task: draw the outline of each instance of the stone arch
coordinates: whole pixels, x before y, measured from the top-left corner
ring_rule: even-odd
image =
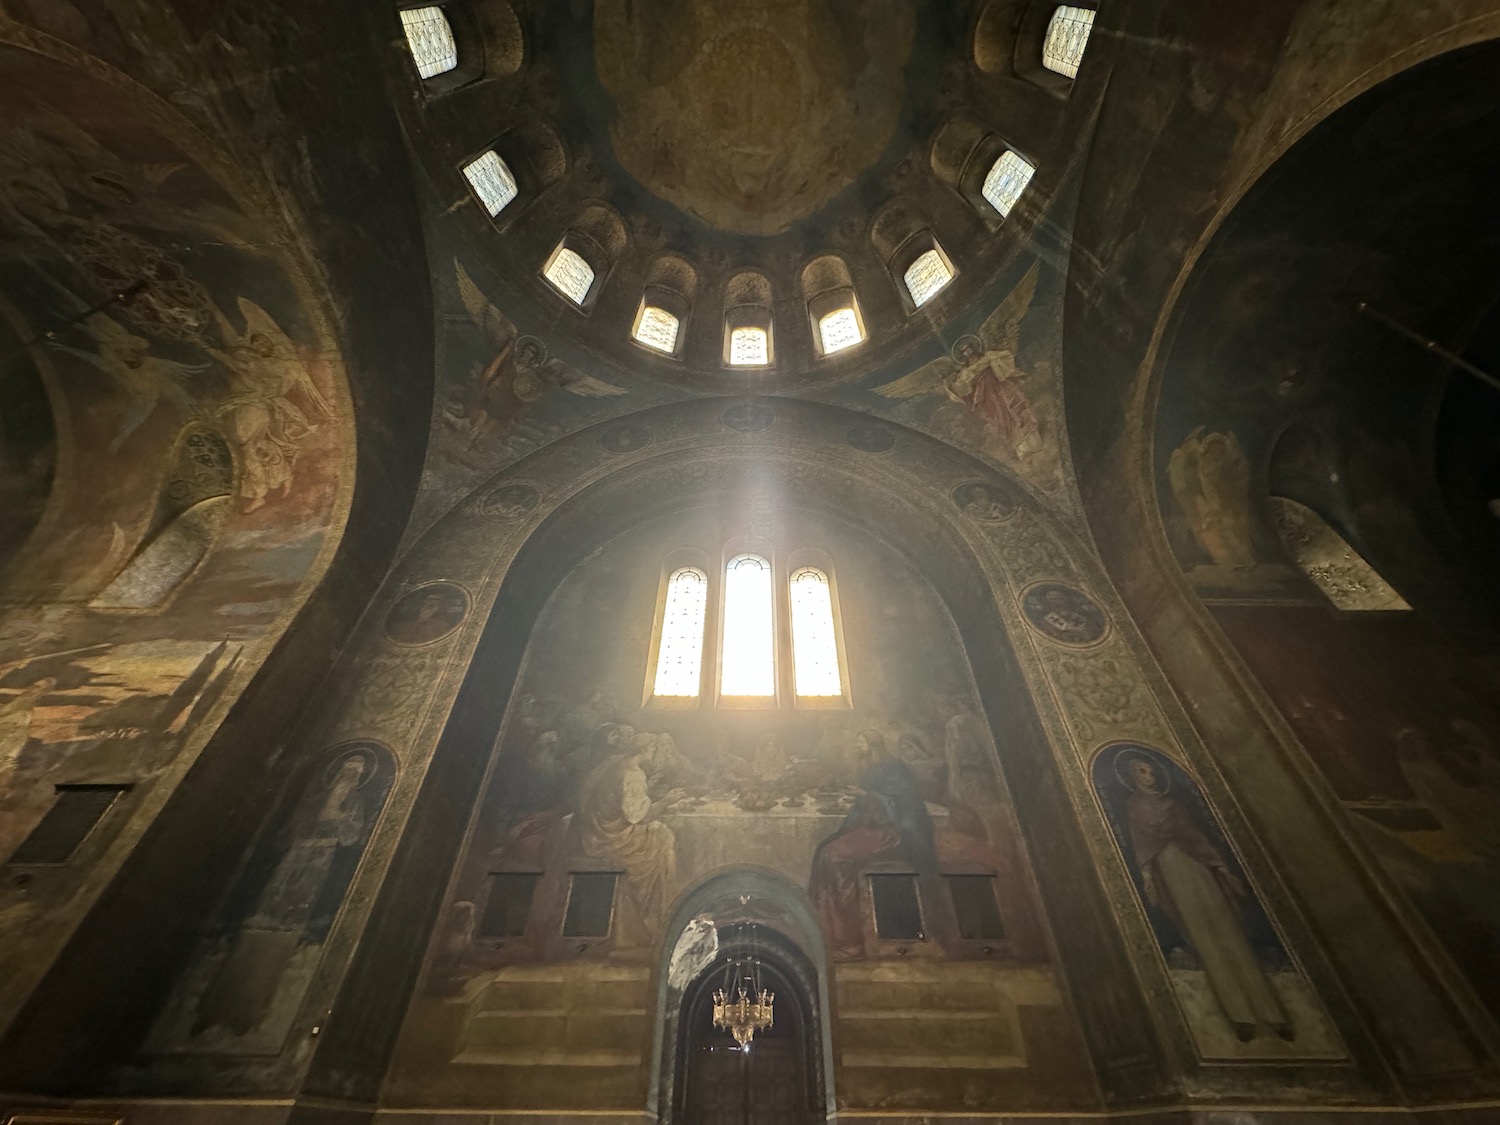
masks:
[[[652,1065],[646,1111],[666,1123],[677,1119],[678,1108],[672,1096],[680,1075],[681,1010],[687,988],[727,945],[714,944],[714,954],[690,960],[691,950],[684,940],[691,925],[701,934],[705,920],[717,933],[752,925],[771,931],[788,947],[785,959],[800,977],[810,1019],[817,1028],[817,1085],[823,1092],[824,1112],[832,1117],[836,1107],[827,961],[823,937],[804,890],[773,870],[742,866],[714,873],[680,895],[664,931],[658,958]]]
[[[1457,48],[1488,43],[1500,30],[1493,13],[1448,25],[1421,26],[1373,69],[1352,61],[1338,80],[1338,93],[1326,101],[1297,108],[1303,117],[1240,171],[1225,171],[1230,185],[1215,216],[1186,235],[1190,247],[1161,285],[1150,317],[1135,325],[1130,359],[1117,364],[1090,353],[1101,325],[1082,302],[1070,299],[1068,309],[1066,409],[1074,449],[1113,449],[1109,454],[1079,461],[1080,486],[1100,553],[1178,692],[1189,702],[1198,726],[1253,821],[1298,830],[1302,856],[1315,844],[1328,857],[1325,866],[1301,865],[1287,849],[1279,857],[1313,913],[1332,918],[1375,899],[1401,900],[1375,862],[1347,848],[1348,814],[1316,776],[1286,698],[1279,708],[1222,624],[1235,610],[1214,611],[1185,580],[1165,522],[1173,516],[1173,497],[1163,489],[1162,464],[1198,422],[1210,433],[1227,431],[1201,417],[1152,450],[1152,427],[1169,405],[1166,383],[1187,310],[1217,241],[1246,203],[1265,188],[1282,158],[1383,84]],[[1371,913],[1368,926],[1335,933],[1327,948],[1362,1005],[1393,980],[1408,992],[1403,1004],[1422,1015],[1398,1024],[1377,1018],[1378,1032],[1402,1055],[1398,1073],[1433,1075],[1480,1065],[1464,1037],[1489,1020],[1451,966],[1428,961],[1433,935],[1414,911],[1397,905],[1394,917]],[[1287,402],[1305,400],[1312,369],[1276,371],[1267,363],[1266,375],[1281,375]],[[1151,214],[1150,197],[1161,181],[1142,179],[1137,204],[1117,212],[1126,224]],[[1133,404],[1121,411],[1088,403],[1105,385],[1128,388],[1116,402]],[[1263,479],[1270,450],[1257,441],[1256,450],[1245,449],[1251,479]],[[1151,421],[1143,435],[1124,416],[1139,411]],[[1075,256],[1071,275],[1081,279],[1090,268]],[[1084,184],[1084,207],[1101,186]],[[1339,315],[1357,316],[1353,299]],[[1247,302],[1258,295],[1245,277]],[[1240,307],[1232,300],[1223,307],[1231,316]]]
[[[462,827],[450,814],[434,816],[451,792],[476,793],[488,760],[472,748],[492,738],[507,704],[494,685],[514,680],[539,606],[570,565],[630,526],[684,504],[682,481],[693,480],[693,504],[729,495],[748,472],[815,510],[838,512],[905,546],[947,606],[977,677],[983,712],[1005,750],[1002,766],[1016,802],[1031,810],[1024,830],[1062,964],[1097,966],[1120,982],[1157,971],[1115,939],[1119,924],[1139,949],[1150,941],[1141,918],[1111,919],[1093,890],[1100,875],[1078,863],[1095,854],[1110,880],[1118,877],[1101,821],[1079,821],[1069,791],[1082,794],[1089,746],[1109,737],[1145,740],[1189,761],[1211,790],[1220,782],[1184,723],[1154,691],[1151,661],[1088,551],[1026,486],[956,450],[897,425],[874,441],[859,415],[799,401],[750,398],[701,400],[651,409],[577,432],[493,477],[416,542],[389,589],[440,578],[464,584],[474,595],[475,610],[461,628],[418,658],[392,652],[370,628],[355,660],[379,668],[384,688],[374,697],[352,684],[332,702],[331,727],[381,738],[400,748],[404,769],[393,807],[413,810],[401,828],[401,845],[372,867],[383,880],[360,893],[382,921],[357,951],[319,1050],[333,1066],[348,1035],[394,1040],[402,1004],[371,981],[413,980],[439,911],[430,873],[415,857],[454,853]],[[1148,1012],[1128,987],[1075,995],[1099,1066],[1121,1084],[1139,1063],[1143,1022],[1192,1051],[1190,1032],[1167,1011]],[[1022,595],[1046,580],[1061,580],[1104,626],[1082,646],[1040,619]],[[1294,943],[1311,944],[1271,872],[1262,872],[1271,905]],[[1256,864],[1252,835],[1225,796],[1226,822]],[[841,448],[847,434],[853,449],[873,452],[853,462]],[[379,621],[392,594],[377,599],[368,620]],[[1079,674],[1109,691],[1076,691]],[[1044,830],[1066,846],[1042,846]]]
[[[25,789],[8,791],[6,834],[28,831],[79,767],[64,750],[85,736],[98,749],[87,769],[124,789],[78,863],[41,871],[24,890],[7,883],[0,906],[28,953],[0,998],[0,1022],[9,1026],[8,1077],[18,1086],[60,1081],[49,1042],[53,989],[102,997],[135,1020],[155,980],[109,972],[95,949],[166,968],[197,915],[191,906],[151,927],[127,922],[135,903],[218,894],[211,875],[196,888],[174,867],[175,831],[202,852],[250,824],[265,805],[254,795],[195,824],[195,803],[171,799],[190,768],[201,786],[258,794],[270,731],[287,722],[334,635],[345,635],[400,531],[387,526],[391,489],[411,495],[421,451],[396,415],[425,419],[420,376],[398,388],[391,367],[418,368],[427,318],[400,314],[411,341],[392,341],[389,297],[369,301],[344,265],[321,257],[325,227],[311,228],[296,190],[272,198],[261,163],[246,167],[187,118],[107,60],[22,25],[0,28],[8,174],[0,206],[25,253],[7,254],[0,289],[39,369],[57,371],[60,468],[46,517],[5,576],[0,687],[8,696],[50,684],[38,705],[68,709],[84,683],[108,682],[79,707],[79,730],[36,739]],[[243,470],[216,496],[162,498],[184,428],[196,418],[221,433]],[[171,597],[138,615],[100,614],[86,605],[145,543],[140,562],[169,537],[183,541],[145,601],[170,586]],[[416,250],[417,215],[368,196],[355,205],[387,214],[395,260]],[[363,417],[391,416],[392,429],[357,448],[349,376],[352,369],[374,394]],[[342,573],[352,579],[340,607],[316,590],[321,578]],[[372,539],[353,562],[341,549],[347,526]],[[355,460],[365,490],[384,494],[380,509],[363,496],[355,519]],[[78,1048],[107,1058],[111,1031]],[[322,603],[293,638],[286,632],[311,601]],[[398,154],[402,144],[391,128],[379,143]],[[407,351],[407,363],[379,353],[385,346]],[[52,279],[41,285],[28,262]]]

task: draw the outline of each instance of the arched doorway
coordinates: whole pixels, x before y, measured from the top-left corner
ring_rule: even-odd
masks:
[[[811,969],[783,937],[752,924],[723,929],[718,957],[691,982],[683,994],[678,1041],[678,1061],[673,1102],[675,1120],[685,1125],[795,1125],[821,1120],[815,1009],[810,999]],[[761,988],[774,994],[774,1022],[742,1048],[728,1031],[713,1026],[714,994],[721,989],[733,993],[739,979],[754,966]]]

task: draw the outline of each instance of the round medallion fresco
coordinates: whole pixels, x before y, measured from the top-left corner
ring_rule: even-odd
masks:
[[[392,606],[386,618],[385,631],[388,638],[398,644],[413,646],[430,644],[452,633],[464,620],[470,608],[470,597],[463,588],[451,582],[437,581],[419,586],[407,592]]]
[[[519,520],[536,508],[541,499],[536,487],[522,483],[509,483],[497,487],[484,497],[480,504],[480,511],[487,517],[504,521]]]
[[[1021,608],[1030,625],[1043,635],[1060,644],[1076,647],[1086,647],[1101,641],[1108,629],[1108,619],[1104,612],[1088,595],[1069,585],[1056,582],[1043,582],[1029,587],[1021,596]]]
[[[636,451],[648,445],[651,440],[651,433],[642,426],[634,424],[625,424],[610,428],[600,435],[599,442],[604,449],[613,453],[627,453]]]
[[[954,488],[951,497],[956,506],[971,518],[986,522],[1001,522],[1015,515],[1020,505],[1016,499],[990,484],[983,482],[967,482]]]
[[[890,428],[875,422],[860,422],[852,426],[846,431],[845,438],[848,444],[859,451],[875,454],[887,452],[895,446],[895,436]]]
[[[758,432],[769,428],[774,422],[774,413],[768,406],[757,402],[744,402],[732,406],[725,410],[721,417],[726,427],[741,432]]]

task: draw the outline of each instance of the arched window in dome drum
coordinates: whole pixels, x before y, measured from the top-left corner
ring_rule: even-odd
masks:
[[[1063,5],[1055,9],[1049,22],[1042,49],[1042,63],[1045,69],[1071,79],[1076,77],[1097,14],[1091,9],[1077,6]]]
[[[732,558],[726,565],[720,671],[720,692],[721,696],[767,698],[776,695],[774,594],[771,563],[760,555],[742,554]]]
[[[843,678],[841,673],[831,585],[827,574],[815,567],[801,567],[792,574],[789,587],[790,613],[792,640],[794,694],[800,698],[835,697],[843,695]]]
[[[458,64],[457,46],[448,21],[441,7],[435,5],[404,9],[400,13],[404,33],[420,78],[427,79],[454,70]]]
[[[742,326],[731,329],[728,349],[729,357],[728,361],[731,366],[767,366],[770,362],[770,342],[768,329],[755,326]]]
[[[638,342],[654,350],[669,354],[676,350],[680,326],[679,318],[664,308],[652,305],[643,305],[638,316],[633,336]]]
[[[543,272],[548,282],[576,305],[582,307],[587,300],[596,278],[595,270],[580,254],[566,246],[559,246],[554,252]]]
[[[941,251],[935,245],[914,259],[904,272],[903,278],[914,306],[920,308],[946,287],[953,278],[953,272]]]
[[[697,567],[687,566],[675,570],[668,580],[662,613],[662,625],[652,694],[657,697],[680,698],[696,698],[700,691],[704,636],[708,598],[708,575]]]
[[[490,150],[464,166],[464,174],[476,196],[492,218],[496,216],[518,196],[518,185],[509,167],[495,151]]]
[[[846,306],[834,310],[822,316],[818,322],[822,352],[826,355],[841,351],[861,343],[864,337],[858,314],[853,306]]]
[[[1002,217],[1007,216],[1020,198],[1035,171],[1035,167],[1013,150],[1007,150],[996,159],[985,179],[982,190],[983,196]]]

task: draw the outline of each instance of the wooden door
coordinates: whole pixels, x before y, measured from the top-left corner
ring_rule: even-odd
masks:
[[[806,1108],[806,1078],[800,1052],[791,1037],[757,1038],[749,1050],[741,1051],[728,1036],[702,1039],[691,1054],[686,1125],[802,1125],[808,1120]]]

